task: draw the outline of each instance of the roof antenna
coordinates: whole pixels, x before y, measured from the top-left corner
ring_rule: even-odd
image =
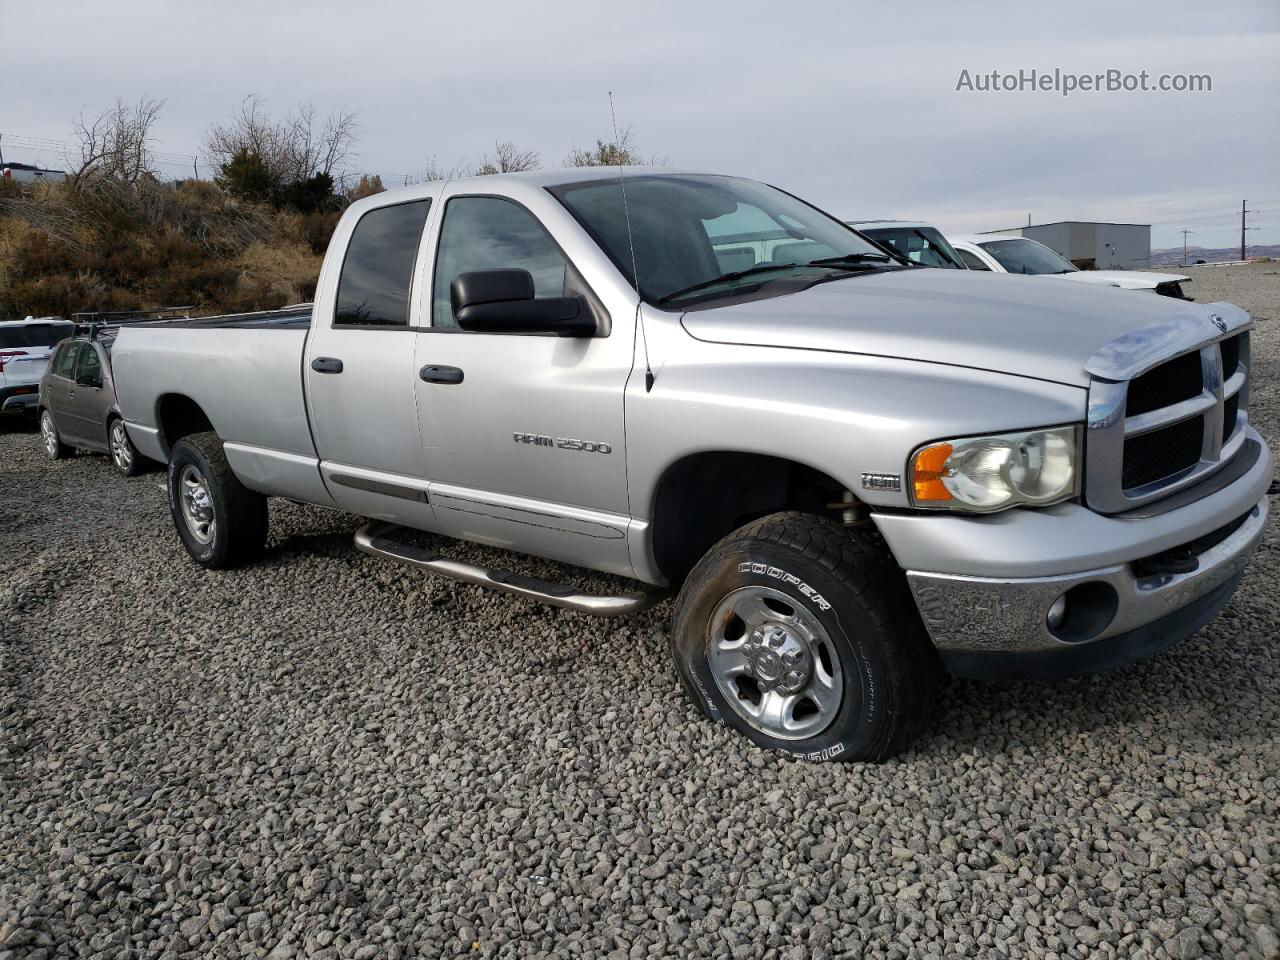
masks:
[[[624,208],[624,217],[626,225],[635,286],[638,294],[640,289],[637,261],[625,185],[624,165],[614,106],[612,91],[608,91],[614,137],[615,157],[617,161],[620,185]],[[646,370],[645,375],[646,392],[651,391],[654,383],[654,374],[651,368],[644,320],[643,301],[638,299],[637,314]]]

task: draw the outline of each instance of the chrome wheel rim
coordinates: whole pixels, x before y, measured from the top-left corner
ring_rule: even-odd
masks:
[[[50,414],[47,411],[42,414],[40,426],[43,440],[47,453],[50,457],[54,457],[57,453],[58,445],[58,440],[55,428]]]
[[[203,544],[209,543],[213,538],[215,530],[215,514],[213,502],[205,479],[196,468],[190,465],[185,465],[180,472],[178,480],[178,498],[184,521],[193,538]]]
[[[817,735],[836,719],[843,697],[843,678],[837,653],[825,629],[817,619],[784,592],[764,586],[748,586],[731,592],[719,603],[712,615],[708,646],[708,664],[717,687],[735,713],[756,730],[781,740],[800,740]]]
[[[130,469],[133,459],[133,453],[123,421],[117,420],[112,424],[110,440],[111,451],[114,462],[121,471],[126,471]]]

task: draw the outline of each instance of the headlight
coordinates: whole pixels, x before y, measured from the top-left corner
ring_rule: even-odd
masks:
[[[1079,427],[1064,427],[960,439],[930,444],[917,450],[911,460],[911,492],[914,505],[927,508],[990,512],[1020,505],[1042,506],[1068,499],[1078,492]]]

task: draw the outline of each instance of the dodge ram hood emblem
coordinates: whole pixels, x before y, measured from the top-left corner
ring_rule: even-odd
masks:
[[[1210,313],[1208,318],[1219,330],[1221,332],[1226,332],[1228,325],[1226,320],[1220,315],[1216,313]]]

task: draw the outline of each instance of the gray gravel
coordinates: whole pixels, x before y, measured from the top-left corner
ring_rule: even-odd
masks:
[[[765,753],[701,718],[680,691],[665,648],[669,605],[631,621],[597,621],[413,574],[356,553],[350,542],[354,517],[273,503],[271,557],[248,571],[206,575],[188,562],[172,531],[157,475],[121,480],[102,457],[44,462],[34,433],[7,423],[0,437],[0,958],[189,956],[354,958],[535,956],[894,957],[923,956],[1280,957],[1280,678],[1277,534],[1273,525],[1240,593],[1220,619],[1173,652],[1118,674],[1056,685],[951,683],[918,749],[887,765],[812,765]],[[1196,270],[1198,299],[1230,297],[1261,316],[1254,420],[1280,439],[1280,266]]]

